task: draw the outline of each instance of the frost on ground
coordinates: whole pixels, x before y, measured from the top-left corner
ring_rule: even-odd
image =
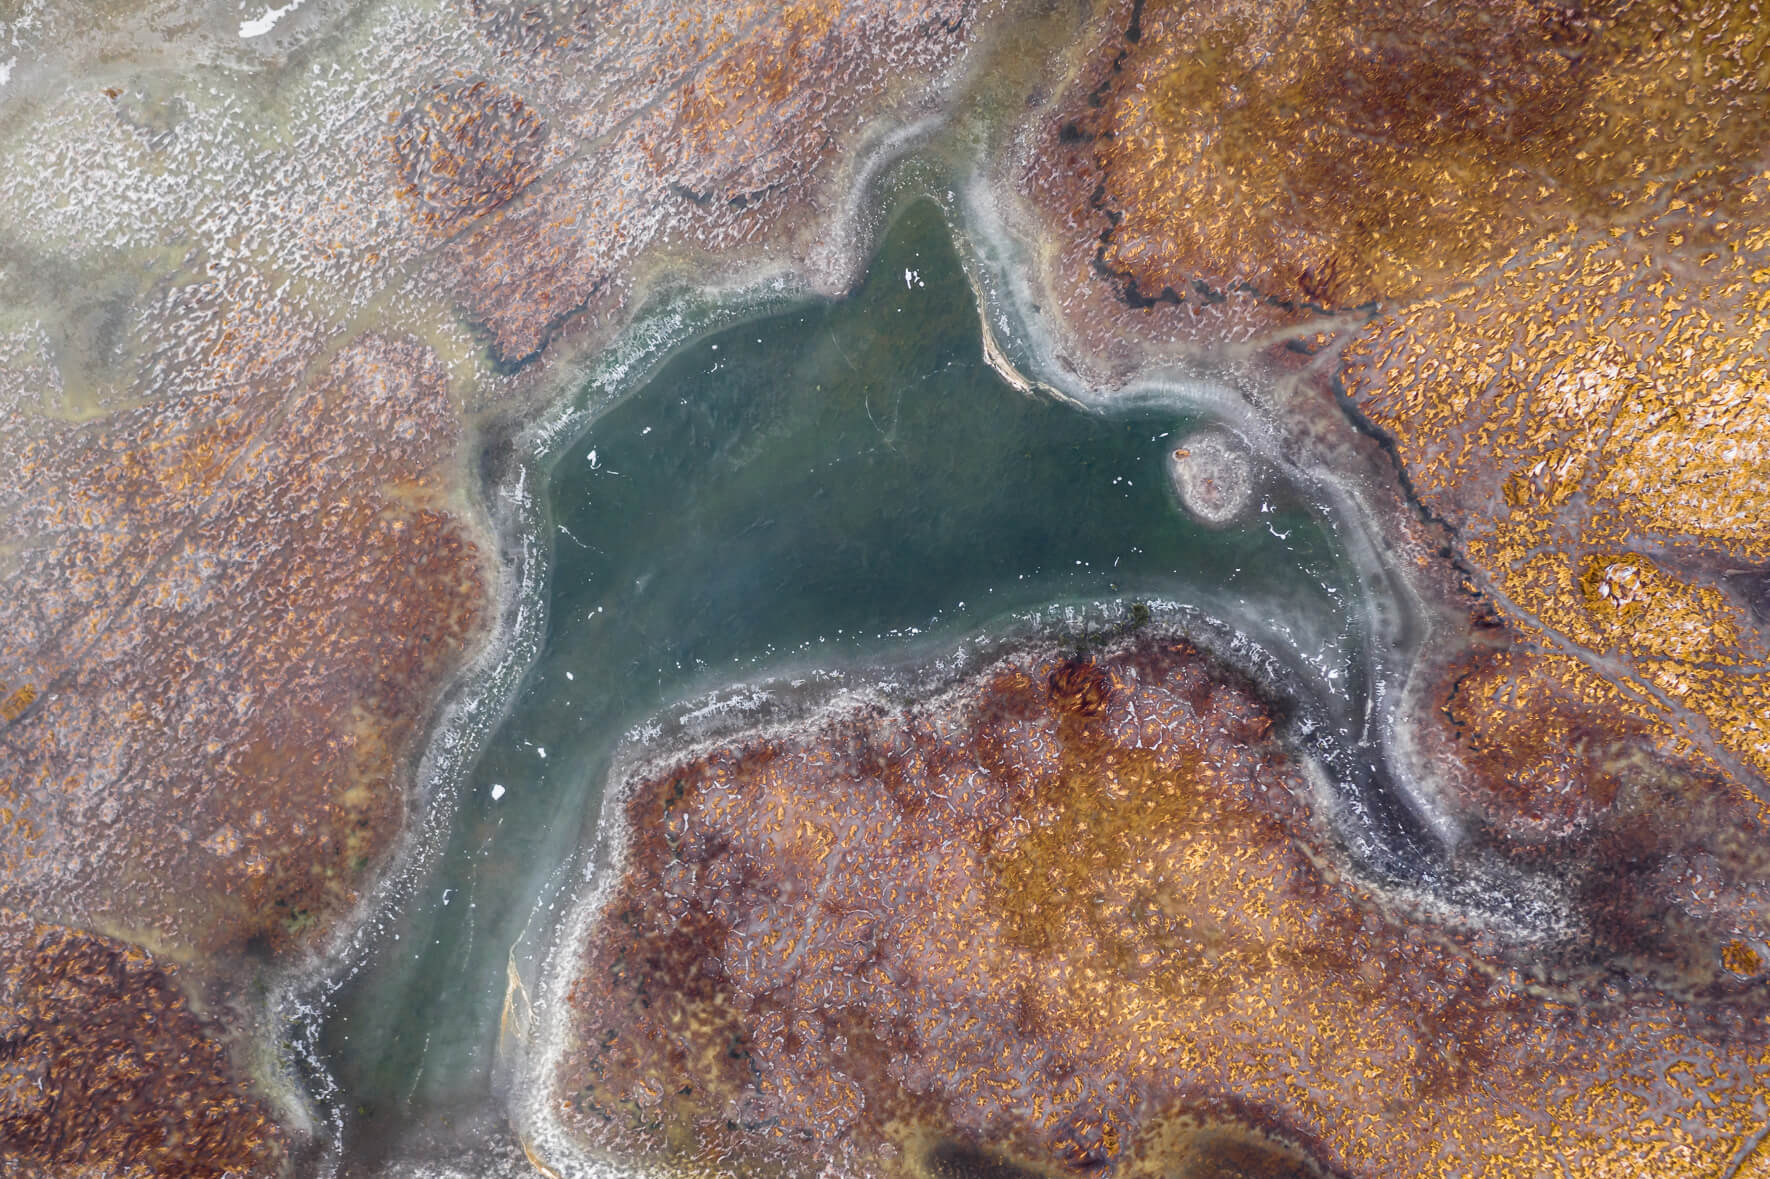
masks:
[[[737,282],[774,270],[810,287],[840,286],[854,265],[842,194],[864,135],[923,119],[970,44],[974,6],[965,0],[750,7],[634,1],[350,6],[312,0],[231,14],[209,5],[25,5],[0,24],[7,110],[0,132],[0,705],[0,905],[42,922],[119,937],[216,1005],[220,1040],[246,1028],[250,978],[324,948],[389,865],[411,825],[416,753],[444,687],[488,634],[502,575],[476,488],[476,425],[488,411],[535,412],[583,357],[626,325],[648,283],[709,255]],[[75,1158],[99,1128],[71,1121],[37,1136],[0,1138],[0,1159],[49,1166],[47,1140]],[[238,1043],[214,1067],[251,1072],[268,1053]],[[0,966],[24,971],[31,951],[6,942]],[[275,1169],[280,1147],[233,1169]],[[101,982],[73,974],[69,1002]]]
[[[1339,486],[1380,573],[1415,593],[1419,665],[1379,718],[1397,772],[1445,832],[1501,841],[1534,869],[1572,873],[1593,846],[1636,855],[1615,923],[1593,934],[1658,1025],[1456,980],[1407,1010],[1424,1065],[1408,1083],[1456,1085],[1468,1061],[1431,1062],[1520,1018],[1547,1042],[1663,1069],[1651,1086],[1592,1094],[1567,1084],[1475,1109],[1489,1173],[1576,1168],[1597,1146],[1545,1147],[1544,1126],[1609,1126],[1618,1143],[1657,1142],[1656,1174],[1716,1170],[1756,1149],[1734,1096],[1762,1058],[1737,1005],[1664,979],[1763,979],[1760,894],[1719,871],[1740,848],[1666,844],[1664,815],[1731,816],[1753,833],[1770,769],[1766,386],[1770,80],[1762,22],[1751,5],[1105,0],[1078,9],[987,0],[858,0],[760,5],[621,0],[230,4],[22,1],[0,20],[0,903],[0,973],[17,1008],[1,1009],[2,1165],[91,1169],[125,1155],[158,1173],[270,1172],[302,1157],[301,1134],[261,1105],[252,979],[322,950],[389,867],[412,825],[416,755],[440,699],[510,598],[481,487],[480,426],[496,415],[573,422],[556,396],[653,294],[686,286],[842,290],[859,264],[869,169],[944,125],[958,130],[939,148],[1022,261],[985,342],[993,365],[1030,356],[1041,372],[1016,386],[1102,400],[1154,373],[1234,387],[1219,407],[1256,450]],[[1273,1091],[1318,1146],[1249,1137],[1257,1112],[1210,1113],[1199,1166],[1387,1167],[1333,1137],[1362,1127],[1419,1170],[1476,1168],[1411,1150],[1406,1108],[1353,1103],[1370,1125]],[[1054,1130],[1012,1108],[1013,1140],[1090,1166],[1136,1133],[1123,1092],[1073,1105]],[[963,1066],[890,1079],[921,1099],[986,1075],[987,1052],[1044,1042],[1036,993],[1014,1008],[1018,1041],[979,1042]],[[160,1030],[87,1042],[38,1004],[47,987],[68,1012],[109,1010],[122,988]],[[189,1092],[176,1117],[130,1095],[110,1122],[31,1093]],[[1704,932],[1624,955],[1635,916],[1655,904]],[[949,1175],[1006,1165],[958,1141],[902,1156]],[[860,1082],[821,1069],[800,1078],[832,1118],[859,1102]],[[1197,510],[1235,487],[1186,459],[1175,473]],[[1050,1093],[1080,1093],[1076,1060],[1049,1057]],[[810,1041],[771,1021],[769,1047],[784,1061]],[[804,1112],[783,1089],[755,1098],[777,1118]],[[986,1101],[953,1114],[965,1128],[993,1125]]]

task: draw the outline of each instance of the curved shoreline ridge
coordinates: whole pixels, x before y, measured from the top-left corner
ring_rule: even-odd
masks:
[[[1762,888],[1770,861],[1754,816],[1644,771],[1629,815],[1561,850],[1556,866],[1573,899],[1573,923],[1554,939],[1526,947],[1484,939],[1344,873],[1311,767],[1258,686],[1180,633],[1153,626],[1084,653],[1039,639],[886,697],[854,686],[814,711],[700,738],[681,753],[649,744],[633,751],[607,803],[607,849],[594,887],[562,920],[562,938],[525,1047],[530,1071],[517,1117],[531,1151],[562,1174],[618,1162],[685,1176],[833,1168],[850,1175],[1237,1174],[1480,1174],[1498,1156],[1523,1173],[1551,1166],[1644,1168],[1670,1151],[1696,1172],[1723,1164],[1758,1123],[1756,1095],[1770,1069],[1769,998],[1748,966],[1758,950],[1735,938],[1732,912],[1694,910],[1667,864],[1700,859],[1718,869],[1719,890]],[[1680,1067],[1702,1070],[1704,1086],[1663,1098],[1661,1122],[1616,1139],[1633,1091]],[[1545,1092],[1554,1116],[1520,1119],[1514,1110]],[[1654,827],[1676,809],[1677,835]]]
[[[317,0],[273,6],[29,0],[0,26],[0,1172],[188,1176],[603,1174],[612,1170],[927,1177],[1770,1174],[1762,1096],[1770,1065],[1770,169],[1770,45],[1754,5],[1483,0],[798,0],[781,6],[658,0]],[[624,621],[558,595],[556,545],[594,546],[549,513],[551,466],[700,335],[811,297],[852,301],[890,216],[929,197],[957,239],[983,364],[1037,405],[1169,413],[1142,468],[1236,576],[1296,543],[1297,595],[1200,576],[1151,614],[1106,551],[1074,594],[944,618],[931,667],[864,678],[879,651],[753,650],[630,709],[726,686],[719,721],[636,734],[616,775],[530,747],[534,810],[474,784],[554,643]],[[504,1047],[438,1017],[467,1087],[423,1090],[425,1053],[358,1013],[432,961],[411,950],[448,905],[466,942],[534,910],[508,972]],[[1142,615],[1102,637],[981,639],[977,627],[1078,603]],[[808,341],[853,372],[936,338],[891,335],[901,303],[851,338]],[[859,432],[883,453],[901,441],[901,386],[861,389]],[[793,666],[804,681],[747,710],[729,684]],[[513,815],[536,824],[514,866],[485,850]],[[709,602],[752,603],[773,583],[706,578]],[[451,858],[482,857],[490,892],[455,895]],[[815,468],[816,435],[778,460]],[[1083,460],[1065,479],[1128,479]],[[922,297],[917,263],[889,283]]]

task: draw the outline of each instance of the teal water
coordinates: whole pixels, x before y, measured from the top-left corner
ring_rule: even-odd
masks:
[[[451,840],[408,910],[336,1001],[321,1040],[347,1119],[347,1158],[369,1166],[409,1135],[438,1132],[455,1115],[487,1104],[509,953],[558,867],[592,834],[610,754],[625,731],[681,698],[792,666],[844,666],[999,626],[1014,615],[1057,603],[1172,602],[1199,606],[1237,626],[1269,625],[1323,676],[1358,678],[1355,574],[1345,566],[1327,521],[1301,497],[1273,488],[1247,527],[1215,532],[1189,522],[1165,483],[1164,454],[1192,419],[1179,408],[1100,416],[1011,389],[983,361],[976,307],[939,209],[921,202],[894,222],[865,283],[853,296],[730,327],[687,344],[554,461],[550,483],[552,565],[546,641],[509,714],[465,784]]]

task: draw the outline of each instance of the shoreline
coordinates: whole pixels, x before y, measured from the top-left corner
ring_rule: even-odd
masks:
[[[501,474],[479,494],[496,506],[497,563],[503,575],[497,627],[443,704],[419,763],[420,816],[375,892],[323,953],[283,973],[274,987],[273,1020],[300,1027],[293,1066],[322,1084],[308,1106],[331,1131],[322,1173],[337,1174],[346,1164],[338,1152],[345,1131],[334,1104],[342,1095],[327,1072],[317,1042],[332,997],[356,977],[382,943],[379,938],[423,887],[449,837],[465,776],[516,700],[546,633],[549,511],[540,499],[555,464],[601,417],[645,385],[667,360],[706,335],[828,295],[822,285],[838,276],[856,285],[891,223],[918,200],[938,204],[971,286],[986,361],[1006,382],[1029,396],[1056,399],[1089,414],[1145,408],[1185,409],[1249,432],[1262,462],[1271,463],[1316,502],[1365,583],[1366,723],[1393,727],[1394,698],[1411,672],[1406,660],[1385,660],[1374,637],[1398,625],[1384,596],[1396,587],[1394,571],[1380,560],[1381,588],[1355,550],[1376,553],[1347,481],[1327,477],[1322,459],[1309,464],[1233,384],[1177,376],[1159,362],[1121,388],[1089,395],[1077,376],[1055,371],[1056,338],[1042,316],[1028,313],[1007,272],[998,269],[1016,248],[1007,237],[980,251],[1001,228],[982,216],[963,185],[931,182],[943,166],[926,138],[954,128],[928,124],[896,129],[859,170],[867,183],[849,191],[842,248],[820,278],[779,266],[741,268],[729,286],[668,284],[656,287],[624,330],[575,375],[576,391],[525,424],[493,425],[494,434],[475,443]],[[283,1097],[300,1099],[303,1088],[285,1084]],[[902,154],[906,144],[920,140],[923,149]]]
[[[778,282],[769,282],[742,290],[722,303],[709,298],[704,290],[643,315],[628,332],[629,347],[610,347],[574,404],[561,406],[517,435],[535,447],[517,469],[534,475],[515,477],[527,487],[539,488],[543,475],[601,417],[646,383],[666,360],[705,335],[778,312],[811,297],[801,292],[783,293]],[[1263,637],[1260,648],[1270,659],[1272,650],[1296,648],[1290,673],[1314,681],[1308,693],[1324,701],[1336,698],[1332,678],[1342,673],[1323,661],[1327,654],[1304,649],[1282,624],[1283,612],[1245,602],[1239,606],[1226,597],[1214,604],[1199,601],[1193,608],[1239,622],[1231,628]],[[922,157],[912,157],[881,176],[880,209],[872,216],[879,233],[874,249],[895,217],[926,198],[941,206],[941,186],[927,184],[929,165]],[[1196,412],[1200,397],[1179,397],[1152,384],[1142,391],[1141,407]],[[540,916],[565,887],[572,870],[563,865],[553,870],[530,913]],[[943,210],[944,231],[956,249],[969,279],[974,278],[964,236],[952,224],[950,211]],[[772,656],[760,674],[771,679],[788,673],[782,670],[817,656]],[[542,931],[531,927],[512,950],[517,959],[531,957],[521,946],[546,941]],[[977,637],[976,623],[955,620],[962,645]],[[535,508],[522,517],[533,528],[544,528],[548,521],[543,509]],[[493,1066],[496,1085],[511,1084],[502,1059]],[[1115,415],[1126,406],[1111,404],[1082,412]],[[912,645],[920,651],[944,640],[925,635]],[[1304,495],[1314,514],[1323,508],[1313,496]],[[524,445],[507,446],[505,454],[525,453]],[[1362,642],[1349,635],[1351,654]],[[1331,533],[1339,537],[1344,526],[1334,522]],[[1080,606],[1064,606],[1052,610],[1074,610]],[[1076,409],[1075,400],[1059,397]],[[952,637],[954,633],[942,627],[940,633]],[[1353,654],[1355,664],[1366,657]]]
[[[1233,676],[1247,676],[1261,697],[1294,702],[1299,683],[1285,680],[1280,661],[1225,622],[1188,603],[1150,602],[1142,619],[1125,602],[1057,605],[1000,619],[946,641],[935,635],[882,661],[837,668],[776,668],[758,679],[684,699],[623,737],[607,772],[594,846],[583,848],[561,885],[576,877],[581,887],[545,930],[534,933],[541,945],[531,953],[532,982],[513,969],[507,1009],[518,1005],[529,1013],[527,1034],[510,1037],[511,1119],[524,1148],[562,1174],[594,1176],[650,1172],[635,1160],[620,1164],[586,1153],[572,1131],[552,1113],[554,1075],[574,1044],[565,996],[574,983],[584,948],[623,881],[634,837],[624,814],[636,791],[662,771],[737,743],[789,740],[846,719],[870,716],[958,714],[985,690],[980,676],[992,668],[1020,665],[1068,649],[1064,635],[1091,613],[1114,627],[1095,649],[1104,654],[1171,637],[1192,645]],[[1309,744],[1292,732],[1279,743],[1318,777],[1325,774]],[[655,1174],[676,1173],[660,1162]]]

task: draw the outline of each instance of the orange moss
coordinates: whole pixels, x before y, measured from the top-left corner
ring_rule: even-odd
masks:
[[[1612,766],[1612,798],[1540,855],[1566,887],[1573,927],[1526,945],[1471,938],[1396,912],[1330,867],[1337,857],[1306,809],[1311,787],[1269,732],[1272,717],[1255,692],[1183,641],[1124,644],[1089,662],[1036,653],[1012,658],[927,706],[835,716],[793,734],[736,741],[637,782],[626,809],[636,845],[592,936],[571,994],[573,1040],[554,1079],[556,1108],[593,1149],[663,1162],[686,1174],[789,1171],[838,1158],[860,1175],[1170,1175],[1181,1163],[1232,1173],[1242,1159],[1280,1174],[1537,1175],[1550,1161],[1576,1176],[1710,1174],[1759,1123],[1757,1096],[1770,1072],[1769,999],[1738,971],[1740,937],[1759,938],[1770,865],[1761,826],[1708,784],[1669,779],[1644,761]],[[1634,1096],[1688,1062],[1699,1073],[1644,1105]],[[1498,843],[1528,873],[1538,854]],[[1519,1117],[1550,1101],[1555,1117]]]
[[[286,1143],[267,1106],[235,1068],[214,1026],[194,1013],[167,969],[137,948],[58,926],[37,923],[0,908],[0,1170],[16,1173],[114,1176],[118,1179],[212,1179],[280,1174]]]
[[[367,868],[383,856],[403,824],[408,755],[437,689],[479,627],[485,594],[479,552],[437,493],[457,434],[439,363],[416,343],[367,336],[338,353],[321,382],[284,400],[264,390],[207,404],[175,402],[43,441],[33,454],[58,503],[86,504],[79,517],[49,516],[44,524],[57,543],[37,549],[0,613],[19,621],[0,642],[0,667],[23,666],[40,686],[35,703],[7,724],[0,748],[0,875],[8,902],[128,931],[192,953],[252,946],[274,951],[318,938],[356,899]]]

